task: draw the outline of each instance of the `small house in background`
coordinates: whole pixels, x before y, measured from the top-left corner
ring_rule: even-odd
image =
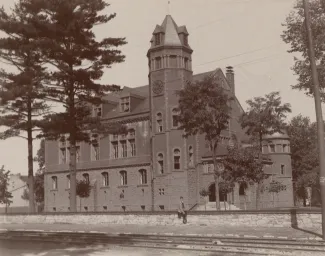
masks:
[[[0,205],[0,211],[1,213],[5,213],[7,207],[7,213],[11,213],[28,212],[28,207],[29,203],[28,200],[24,200],[22,197],[24,193],[24,191],[27,187],[27,176],[22,175],[19,173],[17,174],[11,174],[9,179],[8,186],[8,191],[12,193],[12,203],[8,206],[1,204]]]

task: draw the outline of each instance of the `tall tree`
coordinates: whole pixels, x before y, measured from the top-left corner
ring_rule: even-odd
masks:
[[[294,190],[295,200],[296,204],[296,196],[302,198],[303,192],[301,192],[302,186],[296,186],[302,184],[301,179],[305,175],[314,169],[319,166],[318,156],[317,151],[317,136],[316,123],[311,123],[309,118],[300,115],[293,117],[288,125],[287,130],[290,137],[290,144],[292,164],[292,170]],[[299,184],[297,183],[299,179]]]
[[[261,184],[268,176],[264,173],[263,169],[264,165],[262,161],[259,161],[260,151],[258,146],[244,147],[236,143],[234,147],[228,147],[228,153],[222,161],[225,168],[225,170],[222,176],[223,179],[229,182],[243,184],[244,184],[246,188],[250,184]],[[260,194],[261,190],[260,189],[255,192]],[[259,199],[259,195],[256,194],[256,198]]]
[[[5,204],[7,208],[7,206],[12,202],[11,197],[12,199],[12,194],[8,191],[9,179],[10,175],[10,171],[6,171],[4,168],[4,166],[2,166],[0,170],[0,204]]]
[[[304,9],[302,0],[298,0],[294,8],[287,17],[283,25],[285,29],[282,34],[282,38],[284,42],[290,45],[290,50],[287,52],[294,53],[301,57],[294,57],[294,64],[292,69],[297,76],[298,83],[292,86],[292,88],[304,91],[308,96],[313,96],[313,85],[308,52],[308,47],[307,32],[305,24]],[[319,82],[321,89],[325,89],[325,46],[324,42],[325,34],[325,18],[324,14],[325,10],[325,5],[324,0],[309,0],[309,4],[311,20],[311,27],[314,44],[315,56],[317,65]],[[321,90],[321,96],[323,103],[325,100],[325,95],[323,90]]]
[[[240,121],[242,128],[246,130],[246,134],[257,138],[259,150],[259,160],[262,164],[262,146],[263,136],[272,134],[276,132],[282,133],[285,126],[285,122],[286,114],[291,112],[291,107],[289,103],[282,104],[281,98],[279,92],[272,92],[262,97],[256,97],[250,100],[246,101],[248,105],[248,109],[246,113],[243,114]],[[259,203],[260,199],[261,183],[258,181],[256,191],[256,208],[259,209]]]
[[[113,64],[123,62],[124,57],[118,47],[126,43],[125,38],[105,38],[101,40],[97,40],[93,30],[97,26],[102,25],[112,20],[116,15],[105,15],[104,12],[109,5],[102,0],[37,0],[25,0],[20,3],[24,11],[30,13],[31,22],[36,26],[38,46],[42,54],[42,60],[53,69],[51,89],[48,89],[48,97],[64,106],[65,112],[46,117],[47,124],[42,127],[45,136],[50,139],[57,139],[64,134],[69,134],[68,138],[70,145],[70,161],[69,165],[71,182],[70,193],[70,211],[76,211],[76,141],[91,141],[90,132],[101,134],[118,132],[118,125],[108,123],[105,127],[99,125],[98,117],[93,119],[89,117],[92,111],[89,105],[99,106],[103,102],[102,97],[106,92],[119,89],[116,85],[103,85],[98,82],[102,76],[104,68],[110,68]]]
[[[216,205],[216,209],[220,210],[219,190],[220,174],[221,176],[220,168],[218,168],[217,153],[217,149],[219,144],[221,132],[227,128],[231,110],[230,103],[232,99],[213,76],[206,76],[202,81],[198,81],[194,83],[188,83],[186,87],[177,93],[179,97],[179,115],[180,129],[184,129],[184,136],[186,137],[198,134],[205,134],[205,140],[209,143],[212,155],[215,173],[214,172],[215,183]]]
[[[35,211],[34,199],[33,162],[33,133],[37,127],[40,118],[49,110],[44,100],[45,96],[43,89],[43,81],[46,79],[47,75],[40,59],[40,54],[35,43],[35,28],[28,20],[27,15],[18,2],[12,10],[10,14],[6,13],[3,7],[0,10],[0,30],[6,34],[6,37],[0,38],[0,57],[1,61],[11,66],[15,71],[10,71],[7,69],[0,69],[1,88],[0,97],[1,101],[0,106],[1,110],[0,125],[7,128],[0,135],[0,139],[6,139],[14,136],[18,136],[27,140],[28,150],[28,181],[30,194],[29,199],[29,209],[31,213]]]

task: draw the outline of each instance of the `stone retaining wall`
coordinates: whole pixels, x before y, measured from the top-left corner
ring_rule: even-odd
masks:
[[[261,227],[285,227],[314,228],[321,228],[321,212],[299,212],[293,211],[271,212],[240,212],[227,212],[191,212],[188,216],[188,225],[217,226],[247,226],[252,227],[256,226]],[[77,213],[43,214],[39,215],[33,214],[29,215],[17,214],[0,215],[0,224],[21,223],[40,223],[53,224],[58,223],[81,224],[129,224],[152,225],[171,225],[180,224],[180,221],[177,217],[177,213],[173,212],[155,213],[146,213],[143,212],[139,213],[82,213],[84,214]]]

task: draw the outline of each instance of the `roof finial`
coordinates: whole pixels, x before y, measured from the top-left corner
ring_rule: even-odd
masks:
[[[168,10],[167,14],[170,15],[170,1],[168,1],[168,7],[167,5],[168,9]]]

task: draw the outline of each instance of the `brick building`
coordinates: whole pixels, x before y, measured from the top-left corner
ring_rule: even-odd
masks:
[[[125,87],[119,92],[105,96],[106,103],[95,109],[93,114],[101,116],[103,120],[117,121],[122,122],[128,126],[129,132],[126,136],[114,135],[100,139],[94,144],[79,143],[77,150],[77,179],[88,179],[92,186],[91,197],[77,201],[79,211],[128,211],[173,210],[178,207],[179,197],[183,196],[188,208],[197,207],[205,201],[198,193],[203,188],[213,189],[213,177],[211,165],[211,155],[203,136],[198,135],[186,139],[182,137],[182,131],[178,129],[176,108],[178,103],[175,91],[185,87],[186,81],[194,81],[202,79],[205,75],[211,75],[218,79],[225,89],[235,94],[234,72],[232,68],[228,66],[226,75],[219,69],[200,74],[193,75],[192,68],[192,50],[189,43],[187,30],[185,26],[177,26],[171,16],[167,15],[162,24],[154,29],[150,47],[147,54],[149,65],[149,85],[133,88]],[[46,163],[45,186],[45,211],[69,211],[69,174],[68,167],[69,147],[68,142],[47,141],[45,147]],[[265,139],[265,153],[270,155],[268,172],[273,173],[272,179],[280,179],[289,185],[287,190],[280,195],[281,201],[279,205],[284,206],[292,206],[291,161],[289,150],[289,141],[286,135],[280,136],[276,135]],[[221,158],[226,152],[226,148],[234,134],[240,139],[245,136],[238,122],[238,117],[244,112],[237,99],[233,102],[232,115],[228,129],[223,132],[223,140],[218,153]],[[252,202],[254,197],[254,189],[247,188],[244,196],[243,188],[236,187],[234,192],[221,200],[226,200],[238,208],[242,208],[243,196],[246,202]],[[270,195],[265,195],[264,202],[270,202]],[[210,201],[215,199],[211,196]]]

